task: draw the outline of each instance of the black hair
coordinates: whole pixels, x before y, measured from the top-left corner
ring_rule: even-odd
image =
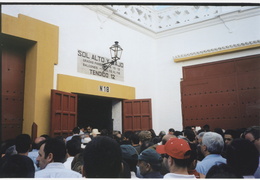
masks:
[[[202,132],[207,132],[203,129],[199,129],[201,130],[198,130],[197,134],[200,134]]]
[[[122,137],[119,137],[115,134],[114,133],[112,138],[119,144],[123,143],[122,142]]]
[[[189,166],[190,164],[190,163],[189,159],[177,159],[172,157],[172,158],[175,162],[176,165],[180,167],[185,168]]]
[[[167,131],[171,132],[175,132],[176,131],[172,128],[171,128]]]
[[[148,163],[150,164],[152,169],[155,171],[160,171],[162,168],[162,162],[157,162],[159,163]]]
[[[132,131],[127,131],[123,133],[124,137],[128,139],[135,133]]]
[[[60,140],[63,141],[65,140],[63,136],[56,136],[55,138]]]
[[[130,137],[131,142],[134,144],[139,144],[139,138],[138,134],[132,134]]]
[[[124,158],[123,160],[127,163],[130,169],[130,171],[134,171],[136,174],[137,168],[136,167],[138,160],[138,155],[136,154],[131,156],[134,158],[130,159]]]
[[[1,152],[0,156],[1,154],[1,158],[3,154],[5,154],[7,149],[12,146],[15,145],[15,139],[8,139],[8,140],[1,142],[1,150],[0,150]]]
[[[17,136],[15,140],[16,150],[19,153],[25,153],[29,151],[31,147],[31,140],[30,135],[26,134],[21,134]]]
[[[75,140],[81,143],[81,137],[77,135],[74,135],[71,139],[71,140]]]
[[[79,127],[75,127],[72,131],[73,134],[79,134],[80,132],[80,131]]]
[[[109,137],[105,136],[99,136],[94,138],[89,142],[85,148],[84,153],[84,165],[83,167],[87,178],[118,178],[121,171],[122,154],[121,151],[120,145],[113,139]]]
[[[197,150],[197,145],[193,143],[189,143],[189,145],[191,149],[189,161],[189,165],[191,165],[194,160],[197,160],[198,153]]]
[[[222,129],[220,128],[215,128],[214,131],[215,132],[219,134],[224,138],[224,133]]]
[[[206,175],[206,178],[243,178],[242,176],[238,175],[234,169],[226,164],[222,163],[221,164],[217,164],[212,166],[209,170]]]
[[[153,145],[154,145],[154,143],[150,141],[145,141],[141,144],[140,149],[140,153],[149,147]]]
[[[186,130],[192,130],[192,127],[191,126],[187,126],[183,129]]]
[[[184,134],[181,133],[183,132],[177,131],[176,131],[175,130],[174,135],[177,137]]]
[[[206,123],[203,127],[203,129],[207,132],[211,131],[210,130],[210,126],[207,124]]]
[[[173,157],[170,157],[174,160],[175,164],[176,165],[180,167],[185,168],[189,166],[190,164],[190,158],[184,159],[177,159]],[[191,154],[191,150],[187,151],[184,155],[186,158],[186,156],[190,156]]]
[[[226,156],[227,160],[227,164],[229,165],[236,170],[237,174],[240,174],[244,176],[247,175],[253,175],[257,168],[259,163],[259,155],[258,151],[254,145],[254,144],[250,142],[251,141],[244,139],[240,138],[238,139],[234,139],[229,146],[227,146]]]
[[[113,134],[110,130],[106,129],[102,129],[100,133],[101,136],[106,136],[113,137]]]
[[[158,135],[161,140],[162,140],[163,136],[167,135],[166,134],[164,131],[160,131],[159,135]]]
[[[239,132],[236,130],[231,129],[227,129],[224,133],[224,135],[227,134],[231,135],[233,139],[239,138]]]
[[[74,156],[81,152],[81,142],[77,140],[69,140],[66,144],[67,151],[70,156]]]
[[[193,131],[190,129],[185,129],[184,132],[184,136],[186,136],[187,137],[189,141],[194,141],[196,136],[194,132],[195,131]]]
[[[151,131],[152,138],[155,138],[156,136],[156,134],[154,130],[153,129],[149,129],[150,133]]]
[[[59,162],[64,163],[66,159],[66,149],[65,142],[61,140],[55,138],[51,138],[47,140],[46,139],[45,144],[44,150],[45,156],[46,159],[47,157],[51,152],[53,154],[53,158],[54,162]]]
[[[38,151],[40,147],[38,142],[37,145],[34,141],[32,144],[32,149],[37,149]]]
[[[129,165],[126,161],[122,160],[122,164],[123,166],[121,171],[119,175],[119,178],[131,178],[131,174],[130,170],[131,172]]]
[[[0,159],[0,178],[34,178],[35,172],[34,164],[32,160],[28,157],[23,155],[19,155],[17,154],[15,155],[14,155],[6,157],[6,156]]]
[[[244,135],[249,134],[247,133],[251,133],[255,139],[259,139],[260,137],[260,126],[253,126],[251,127],[250,127],[247,129],[246,130],[244,133]]]
[[[45,134],[44,134],[39,137],[44,137],[46,140],[51,138],[49,135]]]
[[[203,160],[205,156],[204,155],[201,151],[201,146],[199,143],[197,146],[197,151],[196,149],[197,153],[197,159],[198,161],[202,161]]]
[[[154,137],[152,140],[152,142],[155,144],[159,144],[157,143],[161,142],[161,138],[157,137]]]

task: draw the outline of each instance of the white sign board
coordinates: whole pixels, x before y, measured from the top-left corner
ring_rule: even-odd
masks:
[[[78,56],[77,60],[78,60],[77,70],[78,72],[88,74],[116,80],[124,81],[124,65],[123,63],[118,61],[116,62],[107,69],[104,72],[102,65],[102,64],[113,61],[111,59],[100,56],[92,53],[79,50],[78,51]]]

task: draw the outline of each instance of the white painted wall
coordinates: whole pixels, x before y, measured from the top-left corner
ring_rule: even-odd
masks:
[[[177,130],[182,130],[181,100],[180,95],[180,80],[182,77],[182,67],[197,64],[222,60],[255,54],[259,53],[259,49],[245,51],[205,58],[198,60],[176,63],[174,62],[173,57],[177,55],[215,48],[233,44],[257,40],[260,39],[260,29],[259,24],[260,16],[246,17],[242,19],[236,18],[230,18],[230,14],[220,17],[225,21],[225,25],[220,19],[216,19],[219,23],[206,25],[202,28],[192,30],[187,27],[183,28],[183,33],[179,28],[177,32],[169,36],[156,39],[145,34],[114,21],[83,6],[79,5],[2,5],[2,13],[14,16],[21,14],[26,15],[54,25],[59,26],[59,63],[55,67],[55,75],[54,88],[56,88],[56,80],[57,74],[63,74],[135,87],[137,99],[152,98],[153,127],[156,133],[162,130],[167,131],[171,127]],[[89,52],[109,58],[109,47],[117,40],[124,50],[121,59],[124,64],[124,81],[116,81],[99,77],[83,74],[77,72],[77,50],[81,50]],[[114,125],[114,129],[122,127],[121,119],[121,103],[115,102],[113,107],[113,111]]]
[[[118,130],[122,132],[122,101],[118,100],[113,100],[112,103],[112,114],[113,124],[113,128],[114,130]]]
[[[161,129],[168,130],[170,126],[178,130],[182,130],[181,94],[180,93],[180,81],[182,77],[182,67],[187,66],[210,62],[257,54],[259,54],[259,49],[250,50],[205,58],[197,60],[175,63],[173,60],[173,56],[215,48],[246,42],[252,41],[260,39],[260,25],[255,22],[260,22],[260,16],[252,17],[241,19],[236,18],[237,14],[236,12],[231,21],[226,22],[227,28],[220,20],[219,24],[207,26],[205,28],[188,30],[190,28],[184,28],[186,32],[158,39],[157,42],[157,50],[162,49],[165,51],[157,51],[156,58],[157,75],[156,88],[157,86],[153,107],[153,118],[154,126],[157,132]],[[226,15],[230,20],[230,15]],[[224,20],[228,18],[222,17]]]

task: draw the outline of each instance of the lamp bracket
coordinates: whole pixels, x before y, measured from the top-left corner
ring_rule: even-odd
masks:
[[[110,67],[113,65],[114,65],[114,63],[118,60],[115,60],[102,64],[103,71],[105,71]]]

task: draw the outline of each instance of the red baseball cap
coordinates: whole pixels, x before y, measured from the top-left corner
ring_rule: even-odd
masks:
[[[172,157],[178,159],[187,159],[191,156],[190,155],[186,155],[187,152],[191,150],[189,145],[188,142],[183,139],[174,138],[170,138],[165,145],[159,145],[156,147],[156,151],[160,154],[167,154]]]

